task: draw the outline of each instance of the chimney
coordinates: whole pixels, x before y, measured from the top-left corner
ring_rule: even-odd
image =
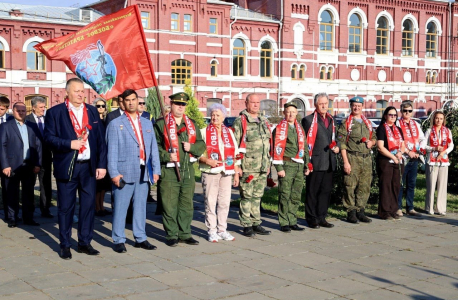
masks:
[[[15,17],[18,18],[23,17],[24,14],[23,14],[19,8],[13,8],[9,13],[9,14],[11,17]]]

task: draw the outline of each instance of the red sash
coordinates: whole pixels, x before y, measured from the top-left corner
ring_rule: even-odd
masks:
[[[140,133],[137,132],[136,128],[132,119],[129,113],[125,112],[125,114],[130,122],[130,123],[135,134],[138,142],[140,146],[140,159],[141,159],[145,162],[146,162],[146,158],[145,149],[144,150],[145,145],[143,135],[141,121],[139,118],[140,118],[140,116],[137,112],[137,117],[138,125]],[[141,141],[140,139],[141,137]]]
[[[417,152],[417,148],[419,148],[419,134],[416,123],[414,120],[410,120],[409,124],[407,124],[402,117],[399,121],[400,126],[404,136],[404,141],[406,141],[406,146],[408,150],[415,152]]]
[[[393,124],[392,128],[394,129],[392,130],[389,125],[385,122],[384,124],[386,132],[388,144],[388,150],[391,152],[397,150],[395,151],[400,151],[402,141],[403,141],[401,134],[399,130],[395,124]]]
[[[177,132],[177,128],[175,119],[170,112],[165,119],[164,132],[166,132],[166,125],[168,129],[170,134],[170,141],[169,141],[167,133],[164,138],[166,150],[172,153],[177,153],[178,163],[179,164],[180,158]],[[186,129],[188,136],[188,143],[194,144],[196,140],[196,130],[194,125],[192,121],[186,115],[182,115],[184,120]],[[195,162],[196,158],[189,153],[190,158],[190,162]],[[174,167],[174,163],[167,163],[167,167]]]
[[[352,121],[353,117],[352,114],[350,114],[346,121],[347,138],[346,141],[348,142],[352,129]],[[368,129],[370,133],[369,140],[373,139],[372,138],[373,130],[371,122],[363,115],[360,116]]]
[[[224,156],[220,153],[218,133],[216,128],[213,124],[208,124],[206,131],[206,138],[207,156],[214,160],[224,161],[223,165],[219,164],[211,170],[215,172],[221,171],[225,171],[226,175],[234,174],[235,158],[235,145],[228,128],[222,124],[221,132],[222,130],[222,138],[224,145]]]
[[[276,129],[275,142],[274,149],[271,149],[271,157],[273,157],[273,164],[283,164],[283,159],[286,146],[289,125],[285,118],[277,125]],[[294,158],[290,158],[294,161],[300,163],[304,163],[303,159],[305,146],[304,132],[299,124],[296,119],[294,123],[296,128],[298,141],[298,152]]]
[[[441,126],[440,132],[440,136],[438,137],[434,126],[431,128],[430,141],[430,146],[434,147],[438,147],[439,145],[444,147],[444,149],[448,148],[450,130],[444,126]],[[449,159],[447,154],[444,154],[444,156],[439,158],[437,157],[439,153],[438,151],[431,151],[430,156],[430,162],[434,163],[438,162],[439,163],[449,163]],[[441,143],[440,141],[441,138]]]
[[[66,99],[65,104],[69,112],[69,115],[74,129],[77,136],[78,140],[82,140],[86,142],[88,138],[89,132],[92,128],[93,127],[89,124],[88,117],[87,108],[85,103],[83,103],[83,108],[82,127],[79,123],[77,118],[73,112],[69,105],[69,101],[70,100]],[[82,154],[87,148],[83,145],[79,150],[79,154]]]
[[[316,138],[318,127],[317,117],[318,115],[317,111],[315,110],[312,123],[311,126],[308,131],[307,136],[307,142],[309,149],[309,155],[311,159],[312,155],[312,154]],[[334,120],[331,115],[327,112],[325,117],[330,117],[331,119],[333,128],[332,129],[332,142],[331,144],[335,143],[335,125]]]

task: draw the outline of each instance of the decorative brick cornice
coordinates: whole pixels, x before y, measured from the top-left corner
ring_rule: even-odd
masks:
[[[297,4],[291,4],[292,8],[292,13],[299,14],[309,14],[309,5],[299,4],[295,3]]]
[[[151,10],[155,8],[155,5],[151,4],[139,3],[137,3],[138,7],[142,9],[151,9]]]
[[[39,36],[44,37],[42,36],[50,37],[52,33],[52,31],[51,30],[33,29],[22,29],[22,31],[23,35],[28,36],[26,35],[35,36]]]
[[[171,7],[174,8],[183,8],[188,9],[195,10],[195,8],[194,4],[177,3],[171,3]]]
[[[208,10],[207,9],[207,14],[210,15],[222,15],[222,11]]]
[[[398,7],[401,7],[405,9],[411,9],[438,13],[447,11],[448,3],[439,4],[437,3],[427,3],[418,1],[404,0],[352,0],[352,2],[348,4],[351,5],[361,6],[364,4],[375,4],[379,7],[383,7],[382,9]],[[333,3],[333,1],[323,0],[318,0],[321,2],[328,2]]]
[[[260,27],[258,28],[259,32],[262,32],[271,34],[275,34],[276,32],[276,30],[272,28]]]
[[[0,26],[0,33],[10,34],[9,33],[11,32],[11,28],[3,27],[2,29]]]

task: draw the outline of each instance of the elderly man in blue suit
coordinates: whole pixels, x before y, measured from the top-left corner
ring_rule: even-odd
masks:
[[[153,251],[156,247],[148,243],[145,229],[146,221],[146,202],[148,190],[148,181],[157,182],[161,173],[158,149],[155,135],[152,124],[149,120],[142,118],[138,112],[138,94],[133,90],[127,89],[119,97],[124,99],[125,113],[119,117],[111,121],[107,129],[106,136],[108,151],[108,171],[113,181],[114,209],[112,231],[112,236],[114,243],[114,251],[121,253],[126,252],[125,220],[130,201],[133,196],[133,233],[135,240],[135,247]]]
[[[79,78],[73,78],[67,81],[66,90],[68,98],[64,103],[54,106],[47,111],[44,130],[44,140],[53,152],[54,175],[56,179],[59,233],[61,251],[60,255],[62,259],[71,259],[71,237],[73,218],[76,201],[76,193],[78,189],[80,206],[78,228],[78,252],[90,255],[98,255],[99,251],[95,250],[90,244],[93,236],[96,188],[96,179],[102,179],[106,173],[106,145],[103,133],[103,124],[95,107],[84,103],[85,97],[84,84]]]

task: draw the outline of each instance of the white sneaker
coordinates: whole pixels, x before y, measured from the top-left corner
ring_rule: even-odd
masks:
[[[210,235],[209,233],[208,241],[214,243],[218,242],[219,239],[221,239],[219,235],[215,233],[211,233]]]
[[[398,209],[396,213],[396,215],[402,217],[403,215],[403,213],[401,209]]]
[[[445,216],[447,214],[445,212],[441,212],[439,213],[441,216]]]
[[[219,232],[218,235],[220,238],[226,241],[232,241],[236,239],[231,235],[231,234],[226,231],[222,232]]]

